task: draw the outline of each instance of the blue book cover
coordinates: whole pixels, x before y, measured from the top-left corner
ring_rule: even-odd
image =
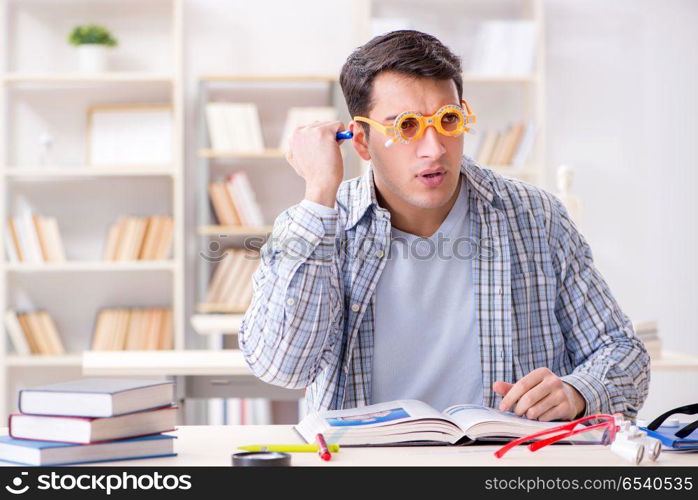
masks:
[[[660,440],[664,446],[674,449],[694,449],[698,451],[698,429],[693,432],[684,438],[679,438],[674,435],[678,431],[679,427],[675,426],[661,426],[656,430],[652,431],[640,426],[641,430],[646,432],[649,436]]]
[[[153,453],[142,454],[124,453],[114,453],[115,449],[110,450],[110,448],[117,448],[121,451],[137,443],[149,441],[174,440],[177,436],[158,434],[89,445],[19,439],[15,439],[8,436],[0,436],[0,460],[8,462],[29,465],[62,465],[105,461],[126,460],[172,456],[176,456],[176,453],[152,454]],[[45,463],[37,463],[12,460],[12,458],[16,458],[17,450],[28,449],[40,451],[47,450],[64,449],[65,453],[60,454],[66,461]],[[87,447],[103,449],[103,455],[98,458],[89,460],[71,459],[71,449],[79,451]]]

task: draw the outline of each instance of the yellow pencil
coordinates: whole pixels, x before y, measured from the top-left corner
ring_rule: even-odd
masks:
[[[294,452],[318,452],[318,445],[314,444],[280,444],[278,445],[255,445],[239,446],[238,449],[245,451],[255,452],[258,451],[285,452],[293,453]],[[327,444],[328,448],[330,452],[338,452],[341,447],[337,444]]]

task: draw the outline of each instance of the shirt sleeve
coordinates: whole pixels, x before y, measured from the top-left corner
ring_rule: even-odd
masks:
[[[649,369],[649,356],[642,342],[635,336],[631,322],[618,305],[604,279],[594,265],[591,249],[570,218],[563,204],[556,197],[553,201],[554,223],[554,261],[559,274],[560,284],[555,309],[555,313],[566,340],[566,347],[575,367],[572,373],[560,378],[575,388],[587,402],[584,416],[600,413],[622,413],[633,419],[647,397],[650,374]]]
[[[343,307],[337,234],[338,215],[336,210],[323,216],[301,202],[286,210],[277,218],[270,238],[261,249],[261,263],[253,277],[253,298],[242,321],[239,337],[240,347],[252,372],[265,382],[290,388],[304,388],[311,384],[322,369],[336,360],[341,342],[337,342],[342,332]]]
[[[338,216],[338,211],[336,208],[332,208],[307,199],[303,199],[299,204],[312,212],[319,217],[324,217],[329,218]]]

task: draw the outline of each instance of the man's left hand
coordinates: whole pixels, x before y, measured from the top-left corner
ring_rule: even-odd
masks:
[[[512,407],[516,415],[539,421],[572,420],[581,416],[584,412],[586,404],[584,399],[574,387],[563,381],[547,368],[543,367],[532,371],[514,384],[500,381],[493,382],[493,390],[504,397],[499,408],[504,411],[509,411]]]

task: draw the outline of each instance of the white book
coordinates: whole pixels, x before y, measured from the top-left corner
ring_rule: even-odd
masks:
[[[37,233],[34,224],[31,213],[28,212],[14,218],[15,226],[22,249],[23,255],[25,255],[25,262],[32,263],[42,263],[43,259]]]
[[[242,197],[238,194],[236,195],[236,189],[233,184],[234,174],[232,174],[227,176],[225,181],[224,186],[238,216],[240,225],[250,225],[249,221],[250,217]]]
[[[238,213],[243,226],[253,226],[253,216],[246,195],[243,191],[239,182],[238,183],[239,176],[237,172],[228,176],[226,184],[226,189],[228,189],[231,197]]]
[[[228,140],[230,144],[229,151],[244,153],[257,152],[263,151],[263,145],[261,139],[261,128],[256,105],[251,103],[219,103],[222,110],[223,119]]]
[[[250,425],[271,425],[272,422],[271,405],[269,400],[265,398],[253,398],[249,400],[250,410]]]
[[[264,219],[259,204],[257,203],[255,195],[246,173],[241,171],[236,173],[233,179],[234,188],[236,184],[239,189],[234,192],[239,193],[243,196],[244,203],[249,217],[250,226],[260,226],[264,225]]]
[[[225,425],[242,425],[241,411],[242,412],[241,402],[241,398],[228,398],[224,400],[225,404]]]
[[[16,312],[13,310],[7,310],[4,317],[5,327],[9,337],[17,354],[26,356],[31,355],[31,350],[23,330],[19,322]]]
[[[247,128],[250,145],[250,149],[254,151],[264,151],[264,144],[260,118],[257,106],[253,103],[248,103],[246,109],[248,128]]]
[[[9,420],[9,435],[14,438],[59,442],[86,444],[143,436],[175,430],[177,411],[176,405],[157,409],[142,411],[114,417],[74,417],[41,415],[11,414]]]
[[[17,253],[9,224],[6,225],[4,235],[3,234],[7,257],[10,263],[14,263],[21,262]]]
[[[163,381],[105,378],[88,378],[30,388],[20,390],[18,408],[21,413],[40,415],[55,415],[93,417],[109,417],[171,405],[174,397],[174,382]]]
[[[224,120],[222,103],[213,102],[206,104],[206,114],[210,145],[213,150],[218,151],[227,151],[232,149],[232,144],[229,139],[226,125]]]

